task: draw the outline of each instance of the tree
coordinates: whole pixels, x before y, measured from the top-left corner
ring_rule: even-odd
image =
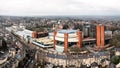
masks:
[[[66,23],[63,27],[63,29],[68,29],[69,27]]]
[[[116,30],[120,30],[120,27],[116,26],[117,27],[112,27],[108,30],[115,31]]]
[[[111,59],[111,63],[116,64],[118,64],[120,61],[120,56],[113,56]]]
[[[116,36],[115,34],[110,42],[111,45],[118,47],[120,47],[120,34],[116,34]]]
[[[71,47],[70,50],[71,52],[80,53],[82,51],[84,51],[84,48],[80,48],[76,46],[75,47]]]
[[[74,24],[74,29],[79,29],[81,32],[83,29],[82,30],[83,26],[82,25],[77,23],[78,24]]]

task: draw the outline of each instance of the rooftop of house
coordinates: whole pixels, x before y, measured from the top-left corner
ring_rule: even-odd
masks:
[[[53,40],[48,38],[49,37],[42,37],[44,38],[40,38],[34,39],[38,42],[40,42],[44,44],[53,44]]]

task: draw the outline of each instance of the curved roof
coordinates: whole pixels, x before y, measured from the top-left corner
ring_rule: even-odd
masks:
[[[72,33],[76,33],[78,31],[76,30],[60,30],[57,32],[62,33],[64,34],[65,33],[71,34]]]

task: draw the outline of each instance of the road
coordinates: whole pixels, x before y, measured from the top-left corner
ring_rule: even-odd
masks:
[[[36,50],[35,49],[31,49],[29,46],[31,45],[25,42],[25,41],[21,39],[16,35],[12,33],[13,36],[22,44],[24,49],[26,52],[26,54],[29,56],[25,56],[29,59],[24,63],[24,66],[22,67],[27,68],[33,68],[36,61],[35,62],[35,58]]]

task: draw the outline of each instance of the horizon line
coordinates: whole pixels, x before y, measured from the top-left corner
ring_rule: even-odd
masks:
[[[25,17],[37,17],[42,16],[40,17],[49,16],[120,16],[120,15],[1,15],[0,13],[0,16],[12,16]]]

